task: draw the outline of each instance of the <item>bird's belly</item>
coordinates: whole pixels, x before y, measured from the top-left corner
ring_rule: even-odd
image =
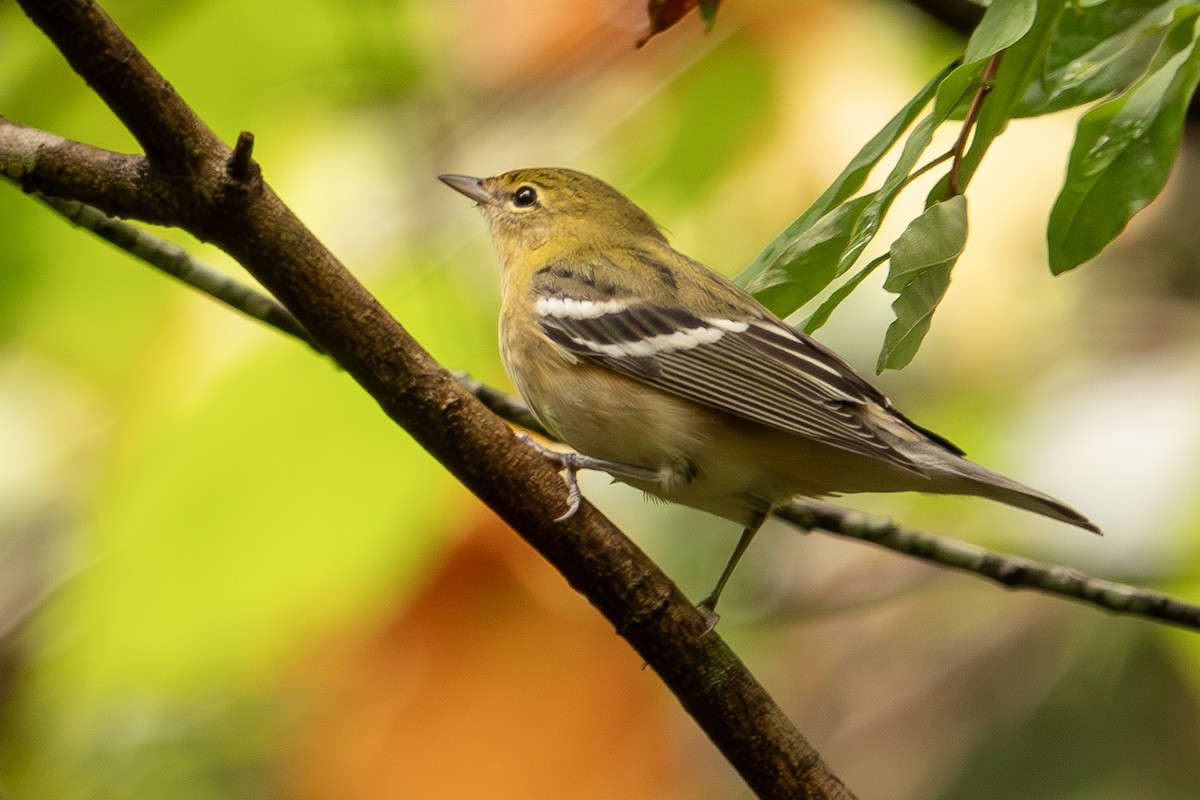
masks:
[[[529,385],[530,372],[513,370],[519,389],[538,417],[566,444],[581,454],[657,472],[657,480],[642,480],[617,475],[622,482],[669,501],[697,508],[747,525],[757,513],[765,512],[776,497],[784,493],[758,465],[759,453],[730,453],[725,441],[729,436],[729,418],[704,407],[660,391],[648,390],[635,380],[590,365],[576,364],[551,378],[563,381],[553,387]]]
[[[545,371],[509,368],[515,384],[538,418],[567,445],[585,455],[657,472],[657,480],[645,480],[616,475],[621,481],[668,501],[697,508],[745,525],[777,503],[796,495],[813,496],[842,493],[920,489],[921,478],[902,471],[865,463],[871,459],[812,440],[799,437],[726,414],[664,392],[653,390],[630,378],[585,363],[563,364],[560,369]]]
[[[587,368],[575,371],[574,379],[548,398],[544,397],[537,412],[566,444],[580,452],[593,457],[654,470],[664,474],[675,473],[682,477],[695,470],[695,460],[710,441],[708,426],[697,420],[692,404],[667,394],[655,391],[626,391],[625,378]]]

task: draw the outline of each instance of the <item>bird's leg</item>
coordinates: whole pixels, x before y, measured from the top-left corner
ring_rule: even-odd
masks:
[[[643,481],[653,481],[659,478],[659,472],[655,470],[592,457],[571,451],[563,452],[543,446],[526,433],[518,433],[516,437],[538,452],[558,467],[568,491],[567,510],[553,521],[557,522],[567,520],[577,512],[582,498],[575,474],[582,469],[600,470],[620,479],[624,478]]]
[[[768,515],[768,511],[757,515],[743,531],[740,538],[715,587],[710,594],[699,603],[697,607],[708,620],[708,626],[704,632],[710,632],[715,626],[720,618],[715,610],[719,597],[737,565]]]

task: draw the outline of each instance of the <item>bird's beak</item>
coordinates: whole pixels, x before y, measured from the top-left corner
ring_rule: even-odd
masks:
[[[482,205],[493,203],[493,198],[483,185],[482,179],[465,175],[451,174],[439,175],[440,180],[458,192]]]

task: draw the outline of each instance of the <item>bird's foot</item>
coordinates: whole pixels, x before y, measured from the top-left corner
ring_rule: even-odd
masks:
[[[628,478],[636,480],[654,480],[658,475],[657,471],[613,461],[595,458],[571,451],[559,451],[546,447],[535,440],[528,433],[517,433],[518,438],[555,465],[562,476],[568,492],[566,511],[553,521],[559,522],[569,519],[579,510],[582,498],[576,476],[578,471],[588,469],[604,471],[618,478]]]

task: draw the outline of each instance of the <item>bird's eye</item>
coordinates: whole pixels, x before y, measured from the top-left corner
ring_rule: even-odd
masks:
[[[530,186],[521,186],[515,192],[513,196],[513,203],[515,207],[523,208],[532,206],[537,203],[537,194],[534,188]]]

